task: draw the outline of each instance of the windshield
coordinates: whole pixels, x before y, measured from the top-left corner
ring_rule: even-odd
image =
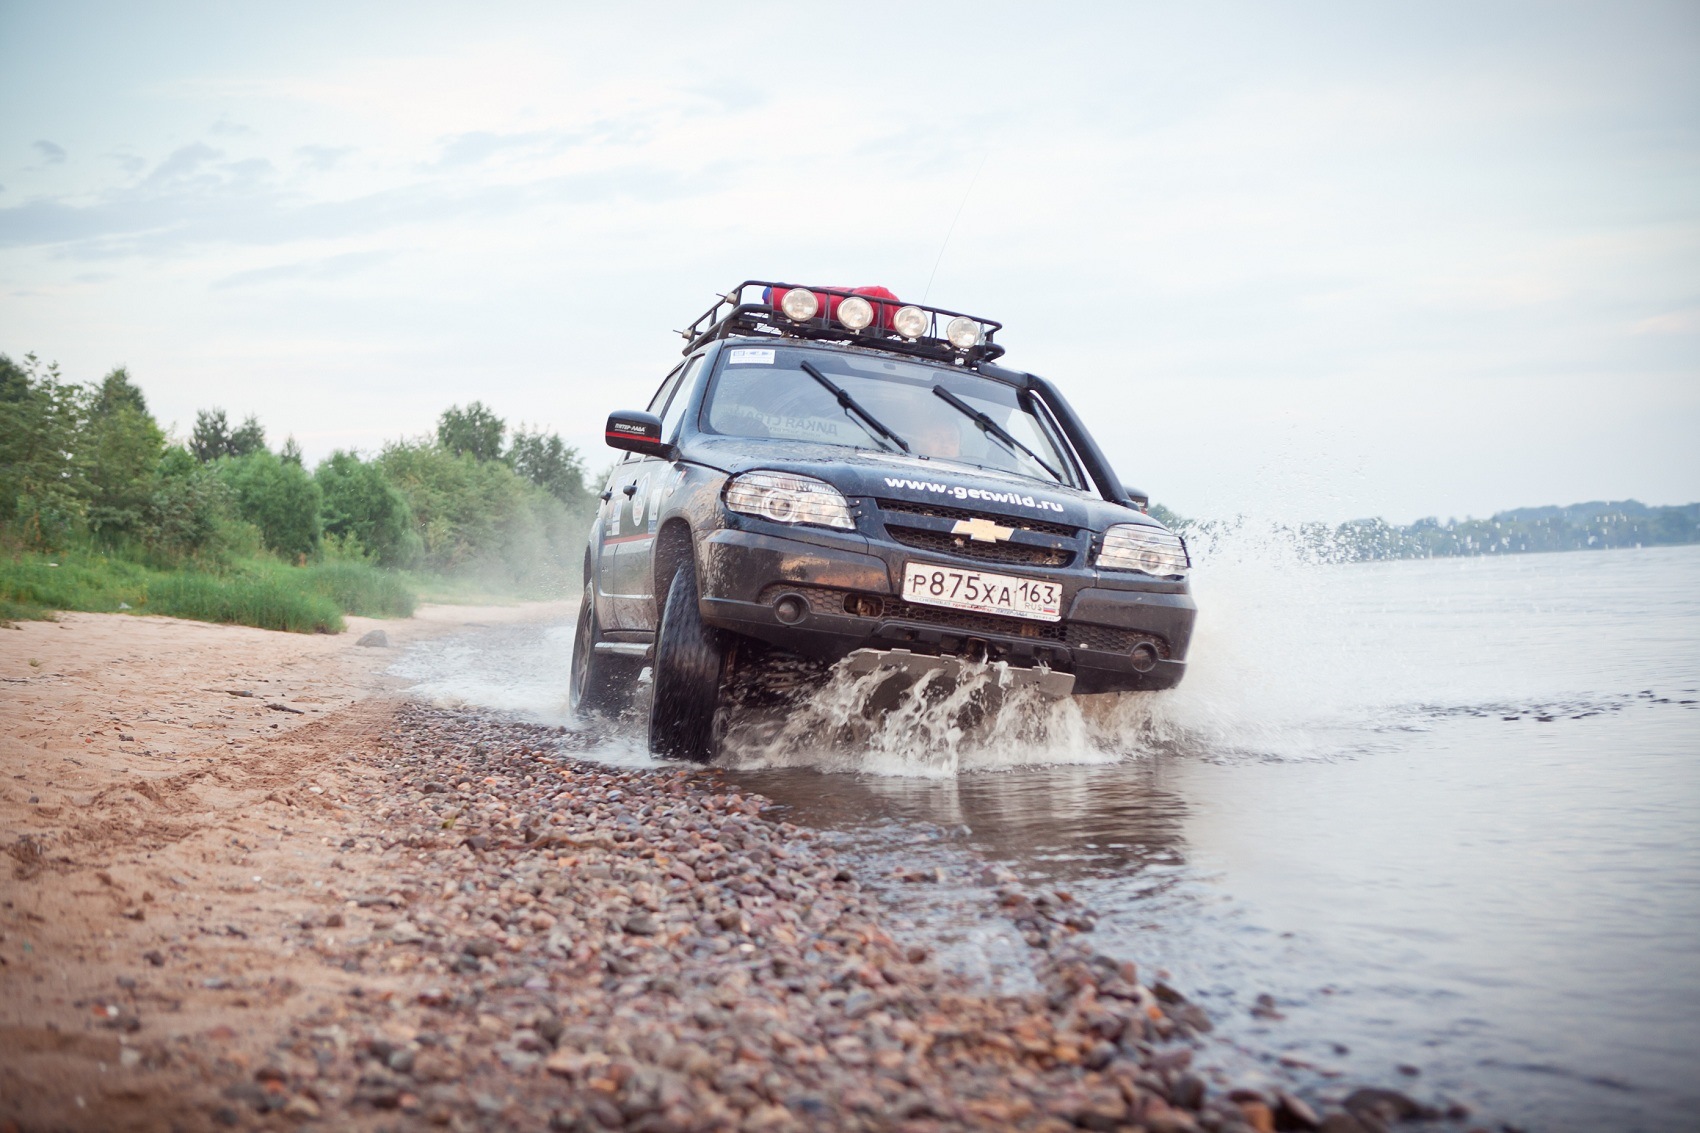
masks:
[[[880,357],[866,357],[800,347],[727,348],[708,408],[706,427],[712,432],[734,436],[786,439],[896,452],[906,445],[911,454],[996,469],[1048,482],[1080,486],[1072,461],[1057,446],[1029,396],[1007,384],[973,374]],[[804,361],[849,397],[853,406],[845,406],[827,384],[805,370]],[[950,397],[935,393],[940,386]]]

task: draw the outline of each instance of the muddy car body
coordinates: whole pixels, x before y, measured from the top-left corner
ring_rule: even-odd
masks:
[[[645,411],[618,411],[608,418],[607,443],[627,451],[606,485],[584,560],[585,589],[574,653],[571,695],[579,711],[615,710],[625,702],[645,665],[652,669],[650,743],[658,754],[700,759],[712,756],[723,691],[738,670],[782,654],[821,663],[917,671],[990,661],[1005,680],[1037,683],[1050,695],[1172,688],[1182,677],[1195,612],[1184,544],[1143,510],[1144,498],[1122,486],[1081,420],[1051,382],[1000,364],[995,322],[901,303],[879,288],[855,292],[748,281],[687,330],[685,360],[668,375]]]

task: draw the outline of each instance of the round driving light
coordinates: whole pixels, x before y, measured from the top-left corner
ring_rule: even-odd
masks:
[[[947,324],[946,336],[952,345],[960,349],[966,350],[981,343],[982,328],[977,322],[970,318],[958,316]]]
[[[857,296],[852,296],[843,300],[838,309],[838,321],[850,330],[862,330],[873,322],[873,308],[867,300]]]
[[[907,338],[919,338],[928,330],[929,321],[927,314],[916,306],[903,306],[893,316],[892,325],[898,334]]]
[[[819,310],[819,300],[813,292],[802,288],[794,288],[787,291],[781,301],[781,308],[784,314],[795,321],[803,322],[815,317]]]

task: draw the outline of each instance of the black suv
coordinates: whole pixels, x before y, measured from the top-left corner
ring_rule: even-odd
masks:
[[[1046,379],[998,364],[997,322],[900,301],[884,288],[840,289],[746,280],[686,329],[685,359],[662,383],[645,412],[618,411],[607,419],[606,442],[627,452],[606,486],[584,560],[585,587],[572,660],[571,699],[578,712],[613,712],[625,705],[645,664],[653,669],[648,743],[657,755],[706,761],[715,754],[718,716],[734,679],[777,658],[913,673],[999,661],[1000,683],[1033,683],[1050,695],[1173,687],[1181,678],[1196,610],[1187,580],[1190,563],[1183,540],[1145,513],[1146,499],[1122,485],[1079,417]]]

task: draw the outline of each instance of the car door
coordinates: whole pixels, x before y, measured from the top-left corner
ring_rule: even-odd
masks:
[[[634,630],[655,628],[653,584],[650,574],[653,545],[659,522],[658,511],[665,478],[672,467],[671,461],[634,455],[617,467],[609,505],[620,509],[616,533],[605,539],[605,547],[612,553],[611,588],[613,628]],[[694,375],[702,358],[697,354],[667,377],[647,409],[663,419],[662,437],[674,439]]]

